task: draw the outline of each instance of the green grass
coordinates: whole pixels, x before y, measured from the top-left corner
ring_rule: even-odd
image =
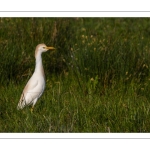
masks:
[[[149,68],[150,62],[150,53],[149,49],[150,45],[150,18],[1,18],[0,27],[0,45],[1,43],[0,53],[0,132],[27,132],[31,133],[36,132],[89,132],[119,132],[150,132],[150,93],[150,72]],[[46,88],[42,96],[36,104],[32,114],[29,106],[20,111],[17,110],[17,106],[22,90],[34,71],[35,62],[34,55],[34,49],[38,43],[45,43],[46,45],[56,47],[56,51],[51,53],[48,52],[42,55],[46,78]]]

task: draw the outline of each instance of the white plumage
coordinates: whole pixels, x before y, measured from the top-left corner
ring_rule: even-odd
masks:
[[[41,56],[43,52],[46,52],[48,50],[52,50],[55,48],[53,47],[48,47],[44,44],[41,44],[37,45],[37,46],[35,50],[35,57],[36,61],[35,70],[32,76],[27,83],[21,95],[21,97],[18,104],[17,109],[22,109],[26,106],[28,105],[32,105],[32,110],[34,106],[38,99],[42,94],[45,88],[45,76],[43,67],[42,62],[42,56]]]

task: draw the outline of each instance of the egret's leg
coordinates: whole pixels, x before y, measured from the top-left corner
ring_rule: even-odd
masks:
[[[33,105],[30,110],[32,114],[34,107],[34,105]]]
[[[31,109],[31,112],[33,112],[34,106],[37,101],[37,97],[33,102]]]

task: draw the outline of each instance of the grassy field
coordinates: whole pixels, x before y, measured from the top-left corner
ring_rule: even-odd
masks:
[[[150,18],[1,18],[0,23],[0,113],[0,132],[26,132],[30,133],[39,132],[73,132],[77,133],[108,132],[122,133],[143,132],[150,132],[150,51]],[[17,110],[17,106],[20,96],[25,85],[33,73],[35,65],[34,51],[37,44],[44,43],[48,46],[53,46],[57,49],[55,51],[42,54],[44,68],[46,76],[46,88],[44,93],[35,106],[32,114],[29,106],[20,111]]]

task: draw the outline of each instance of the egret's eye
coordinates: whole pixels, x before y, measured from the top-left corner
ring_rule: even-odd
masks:
[[[45,47],[42,48],[45,49]]]

